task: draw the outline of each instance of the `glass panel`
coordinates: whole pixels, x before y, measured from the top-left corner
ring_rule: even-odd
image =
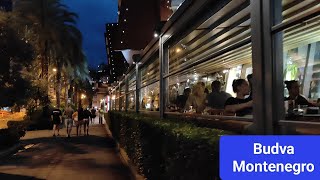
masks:
[[[213,81],[219,81],[221,84],[221,90],[226,92],[234,97],[236,96],[232,89],[233,80],[241,78],[246,79],[247,75],[252,74],[251,45],[252,44],[247,44],[247,45],[226,53],[222,55],[212,59],[207,62],[198,65],[184,71],[180,72],[176,75],[168,78],[169,86],[167,95],[166,100],[166,111],[184,111],[187,98],[184,98],[184,94],[191,90],[191,94],[193,93],[193,89],[196,84],[200,83],[204,85],[204,89],[207,93],[211,93],[212,89],[211,85]],[[204,111],[206,114],[206,110],[210,109],[208,104],[206,104],[207,107]],[[206,99],[208,103],[208,94],[206,94],[207,98]]]
[[[320,1],[318,0],[282,0],[282,15],[283,21],[281,22],[285,22],[301,15],[305,13],[313,11],[318,8],[320,7]]]
[[[136,88],[136,73],[134,70],[129,76],[129,84],[128,89],[129,87],[129,92],[135,90]]]
[[[304,96],[307,100],[311,101],[316,101],[320,96],[320,88],[319,90],[320,76],[319,70],[320,62],[319,58],[320,28],[320,16],[308,20],[298,25],[289,28],[284,31],[284,39],[283,46],[284,50],[283,55],[283,61],[284,67],[283,71],[284,75],[284,80],[287,81],[296,80],[300,86],[299,93]],[[287,88],[285,88],[284,93],[285,97],[289,97],[289,92]]]
[[[157,83],[154,83],[141,89],[140,93],[141,101],[140,106],[140,110],[157,111],[159,111],[159,86],[160,86],[159,82],[155,82]]]
[[[215,53],[220,52],[233,45],[242,41],[249,40],[251,35],[250,21],[250,5],[245,1],[232,1],[220,10],[214,15],[209,18],[198,27],[185,37],[175,44],[171,45],[168,45],[169,49],[169,72],[176,71],[202,59],[206,58],[211,55]],[[236,54],[241,58],[242,54]],[[228,19],[224,18],[230,16]]]
[[[159,56],[157,51],[154,56],[152,58],[153,60],[148,61],[147,64],[144,65],[141,70],[141,86],[143,86],[160,79],[160,71],[159,73],[160,68],[159,61]]]
[[[136,91],[132,91],[127,95],[129,96],[128,99],[128,110],[135,110],[135,104],[136,100],[135,95]]]

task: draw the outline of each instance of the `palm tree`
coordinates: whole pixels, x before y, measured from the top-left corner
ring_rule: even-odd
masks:
[[[65,6],[61,4],[59,0],[19,0],[15,2],[14,12],[18,15],[18,19],[25,24],[32,27],[34,31],[38,36],[37,41],[38,46],[40,50],[41,68],[41,77],[45,79],[48,78],[48,72],[49,58],[48,60],[49,44],[51,47],[51,43],[56,41],[56,30],[60,28],[58,22],[62,15],[61,11]]]
[[[56,90],[57,106],[60,107],[61,81],[63,67],[66,71],[74,71],[73,74],[77,76],[79,70],[86,75],[87,67],[82,65],[85,61],[85,57],[82,51],[82,36],[80,31],[75,27],[77,16],[75,13],[70,12],[66,6],[60,3],[60,0],[24,0],[22,1],[17,1],[14,10],[17,15],[19,21],[27,26],[32,27],[34,33],[38,34],[37,41],[37,46],[40,52],[39,53],[41,68],[41,77],[47,81],[48,81],[48,71],[49,63],[52,62],[51,57],[57,68],[57,85]],[[71,77],[69,72],[63,77]],[[67,49],[70,51],[65,51]]]

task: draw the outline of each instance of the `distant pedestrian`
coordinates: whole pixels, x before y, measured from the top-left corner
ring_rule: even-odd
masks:
[[[103,124],[103,123],[102,120],[103,122],[103,117],[104,113],[102,109],[100,109],[99,112],[99,124]]]
[[[68,138],[70,138],[72,128],[73,124],[73,116],[72,118],[74,111],[71,107],[70,104],[65,110],[64,114],[65,116],[67,131]]]
[[[93,108],[91,110],[91,124],[93,124],[93,121],[96,117],[96,110],[97,109]]]
[[[51,116],[53,123],[53,134],[54,138],[56,136],[55,132],[57,131],[57,136],[61,135],[59,133],[59,131],[61,122],[61,118],[62,114],[60,109],[57,108],[53,110]]]
[[[91,115],[92,117],[90,110],[89,112],[89,108],[88,108],[84,110],[84,120],[83,118],[84,124],[84,133],[85,135],[89,135],[89,132],[88,134],[89,130],[89,122],[91,118]]]
[[[84,116],[84,112],[82,107],[81,106],[78,110],[78,120],[76,124],[77,136],[80,135],[81,135],[81,126],[85,123],[83,122]]]

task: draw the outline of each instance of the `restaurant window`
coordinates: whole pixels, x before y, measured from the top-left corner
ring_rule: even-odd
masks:
[[[317,9],[318,7],[319,9],[320,4],[319,0],[302,0],[304,1],[298,0],[282,0],[282,22],[286,22],[293,19],[298,17],[304,14],[308,13]]]
[[[159,82],[157,82],[142,88],[140,92],[141,101],[140,106],[140,110],[155,111],[159,111],[160,104],[159,97]]]
[[[300,87],[300,94],[304,96],[308,100],[315,103],[319,97],[320,99],[320,73],[319,69],[320,64],[319,55],[320,31],[319,27],[320,23],[320,16],[316,16],[297,24],[287,28],[283,32],[283,75],[284,81],[297,80]],[[300,1],[282,0],[282,23],[297,17],[315,10],[315,9],[320,7],[320,2],[316,0]],[[288,98],[289,94],[288,90],[285,86],[284,91],[284,96]]]
[[[120,110],[120,96],[119,87],[118,85],[114,92],[115,96],[115,110]]]
[[[129,90],[128,88],[128,95],[127,93],[128,99],[128,110],[135,110],[135,107],[136,103],[135,105],[136,97],[135,98],[136,90],[136,72],[134,71],[130,73],[128,79],[128,84],[129,82],[128,86]]]
[[[198,91],[200,85],[205,93],[211,93],[211,83],[216,80],[220,82],[222,91],[226,91],[234,96],[232,88],[232,83],[234,79],[245,78],[247,74],[252,73],[252,62],[251,45],[250,6],[249,1],[244,1],[240,3],[235,1],[230,1],[227,5],[218,10],[215,14],[208,18],[192,31],[181,39],[168,41],[165,45],[169,53],[169,74],[175,74],[167,77],[168,87],[166,101],[166,111],[181,111],[181,109],[191,108],[181,105],[180,101],[185,101],[182,95],[190,90],[192,95],[194,89]],[[207,108],[201,112],[206,114],[210,108],[205,104]],[[225,108],[220,106],[221,109]],[[175,42],[170,44],[170,42]]]
[[[141,79],[140,100],[140,110],[155,111],[159,111],[160,104],[159,97],[160,93],[159,88],[160,82],[159,84],[160,75],[159,55],[157,50],[151,57],[141,68]]]
[[[125,83],[125,81],[123,81],[120,85],[120,93],[119,102],[120,110],[123,111],[125,110],[126,101],[125,86],[126,88]]]

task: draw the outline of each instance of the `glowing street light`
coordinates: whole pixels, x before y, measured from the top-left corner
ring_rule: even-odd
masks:
[[[156,31],[154,34],[154,37],[158,37],[159,35]]]

